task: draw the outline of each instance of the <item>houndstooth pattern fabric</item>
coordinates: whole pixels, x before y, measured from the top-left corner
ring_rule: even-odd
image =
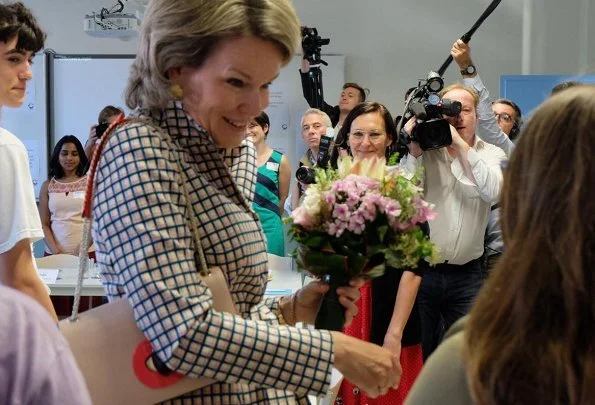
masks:
[[[332,340],[329,332],[298,329],[278,324],[279,299],[262,300],[267,280],[267,253],[261,229],[251,204],[257,173],[254,149],[245,141],[240,147],[222,150],[216,147],[208,133],[187,116],[178,103],[172,103],[167,109],[157,112],[141,111],[135,114],[139,118],[117,129],[108,142],[98,165],[93,206],[93,235],[98,263],[108,298],[127,297],[133,308],[136,321],[158,355],[173,370],[192,376],[204,376],[220,382],[168,402],[174,404],[261,404],[308,403],[306,396],[321,394],[327,391],[333,361]],[[202,248],[209,266],[219,266],[225,274],[239,315],[218,312],[212,309],[212,298],[209,290],[198,278],[198,257],[194,251],[189,222],[189,215],[195,215],[200,226]],[[185,184],[188,188],[193,212],[188,212],[183,190]],[[177,169],[177,158],[182,163],[183,175]]]

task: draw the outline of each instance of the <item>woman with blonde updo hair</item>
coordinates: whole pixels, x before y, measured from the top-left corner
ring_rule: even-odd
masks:
[[[171,401],[180,404],[247,404],[308,403],[307,396],[326,393],[333,366],[371,395],[378,395],[396,383],[388,350],[335,332],[294,328],[297,322],[312,323],[323,295],[330,287],[318,281],[307,285],[292,295],[263,299],[268,276],[266,245],[252,204],[257,178],[256,153],[244,136],[249,123],[265,109],[269,101],[269,86],[293,56],[300,39],[300,24],[289,0],[151,0],[141,27],[138,52],[132,67],[125,98],[133,119],[117,125],[103,151],[99,150],[93,207],[93,232],[97,261],[109,299],[126,298],[133,308],[136,322],[165,368],[190,377],[206,377],[216,382]],[[238,314],[214,311],[211,292],[199,276],[198,255],[193,246],[190,219],[197,221],[207,267],[219,267],[225,276]],[[349,321],[355,316],[360,280],[354,280],[351,286],[337,290]]]

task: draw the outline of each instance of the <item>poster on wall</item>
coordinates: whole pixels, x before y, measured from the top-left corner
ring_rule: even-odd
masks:
[[[41,174],[40,167],[41,169],[40,161],[43,151],[41,147],[40,142],[36,140],[28,140],[26,139],[22,141],[24,145],[27,150],[29,163],[29,167],[35,191],[35,195],[39,195],[41,184],[44,180],[42,179]]]

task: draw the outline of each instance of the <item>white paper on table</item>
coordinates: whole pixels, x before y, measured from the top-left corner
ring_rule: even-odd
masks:
[[[38,271],[39,276],[46,284],[50,284],[51,285],[56,283],[59,273],[60,269],[45,269],[39,268]]]

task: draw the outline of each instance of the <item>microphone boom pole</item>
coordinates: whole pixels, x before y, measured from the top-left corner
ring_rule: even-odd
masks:
[[[486,9],[468,32],[465,33],[461,38],[464,43],[468,43],[475,32],[487,18],[496,8],[500,4],[501,0],[493,0],[492,2]],[[452,55],[449,56],[439,69],[437,72],[441,78],[450,64],[452,63],[453,59]]]

